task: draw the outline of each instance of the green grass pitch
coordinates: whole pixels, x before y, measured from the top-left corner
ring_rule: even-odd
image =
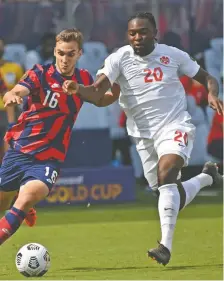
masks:
[[[69,279],[104,280],[223,280],[223,239],[222,202],[203,202],[199,204],[193,204],[180,213],[175,235],[172,259],[168,266],[164,267],[147,258],[146,253],[147,249],[156,246],[156,242],[160,237],[160,228],[155,203],[140,203],[112,205],[92,205],[88,208],[84,205],[76,207],[70,206],[38,209],[38,224],[31,229],[23,225],[17,233],[0,248],[1,265],[0,280],[12,280],[27,279],[17,271],[15,264],[15,256],[20,247],[27,243],[32,242],[40,243],[47,247],[51,256],[51,268],[42,279],[57,280]]]

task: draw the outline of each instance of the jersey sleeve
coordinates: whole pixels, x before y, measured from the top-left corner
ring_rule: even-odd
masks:
[[[116,81],[120,74],[120,57],[116,52],[107,57],[102,68],[99,71],[98,69],[97,76],[98,76],[101,74],[105,74],[108,78],[112,86],[115,81]]]
[[[196,61],[187,53],[176,48],[172,48],[175,49],[175,55],[179,64],[179,66],[178,71],[180,75],[186,75],[191,78],[195,76],[199,70],[200,67]]]
[[[43,69],[41,65],[33,65],[35,66],[31,69],[25,72],[25,73],[21,78],[18,83],[18,84],[26,87],[31,91],[35,89],[41,88],[40,87],[41,76],[43,72]]]

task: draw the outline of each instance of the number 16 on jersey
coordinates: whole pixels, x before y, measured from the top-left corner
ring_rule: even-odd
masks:
[[[47,90],[47,94],[44,100],[43,105],[46,105],[48,102],[48,104],[50,108],[54,108],[56,107],[58,103],[58,99],[60,96],[60,94],[56,92],[53,92],[53,93],[49,90]]]

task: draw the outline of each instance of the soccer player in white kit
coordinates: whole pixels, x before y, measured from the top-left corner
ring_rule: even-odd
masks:
[[[208,90],[208,104],[221,115],[224,109],[222,103],[218,98],[218,82],[204,70],[186,53],[176,48],[157,43],[155,38],[157,33],[155,19],[151,13],[138,13],[128,21],[128,33],[129,45],[125,46],[108,56],[102,69],[97,72],[99,77],[93,85],[85,87],[73,81],[64,81],[64,91],[70,94],[76,94],[85,100],[99,106],[107,106],[119,98],[119,102],[127,116],[127,131],[135,140],[137,149],[141,159],[145,176],[149,184],[159,195],[158,208],[160,219],[162,238],[157,248],[152,249],[148,251],[148,256],[165,265],[169,262],[171,255],[173,235],[179,210],[188,205],[203,187],[213,185],[221,178],[216,165],[210,162],[205,164],[201,174],[185,182],[180,181],[181,168],[186,165],[191,153],[195,132],[195,128],[187,111],[185,92],[179,79],[179,75],[186,75],[193,78],[205,86]],[[110,87],[112,92],[107,92]]]

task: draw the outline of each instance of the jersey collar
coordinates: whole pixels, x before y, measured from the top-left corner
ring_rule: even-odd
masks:
[[[158,46],[158,43],[155,43],[155,47],[153,51],[149,54],[145,56],[141,57],[142,56],[136,55],[133,51],[133,57],[137,60],[141,62],[144,62],[148,60],[151,56],[155,54]]]

